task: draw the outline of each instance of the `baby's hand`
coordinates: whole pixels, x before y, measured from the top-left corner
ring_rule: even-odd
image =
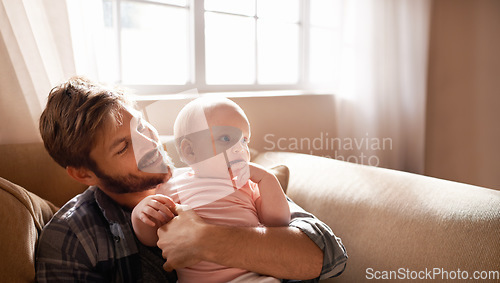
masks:
[[[257,164],[249,162],[248,165],[249,165],[250,175],[250,180],[251,180],[255,183],[260,183],[264,177],[268,176],[269,175],[273,176],[272,174],[263,167]]]
[[[137,217],[144,223],[152,227],[159,227],[169,222],[175,215],[175,210],[176,204],[171,198],[161,194],[157,194],[155,195],[151,195],[146,197],[137,204],[133,211],[133,217]]]

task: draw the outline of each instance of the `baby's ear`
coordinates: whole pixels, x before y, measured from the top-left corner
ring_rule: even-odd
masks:
[[[179,149],[179,153],[182,161],[186,163],[187,164],[192,164],[195,160],[195,155],[193,150],[192,143],[191,141],[187,139],[183,139],[180,144]]]

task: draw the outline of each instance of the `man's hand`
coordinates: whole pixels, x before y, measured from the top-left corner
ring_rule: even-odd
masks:
[[[204,231],[208,225],[191,209],[187,206],[183,205],[177,205],[176,210],[177,216],[173,218],[170,222],[158,229],[158,240],[157,245],[162,251],[162,256],[167,260],[163,267],[168,271],[175,269],[193,265],[203,260],[202,255],[203,250],[202,241],[204,237]]]

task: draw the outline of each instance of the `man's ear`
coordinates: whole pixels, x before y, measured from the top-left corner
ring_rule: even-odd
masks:
[[[77,168],[72,166],[68,166],[67,165],[66,170],[67,174],[77,181],[86,185],[91,186],[96,185],[97,181],[97,178],[95,174],[90,170],[86,168],[82,167]]]
[[[180,152],[180,156],[182,161],[188,164],[192,164],[194,162],[195,158],[195,156],[191,141],[187,139],[183,139],[180,144],[180,148],[179,146]]]

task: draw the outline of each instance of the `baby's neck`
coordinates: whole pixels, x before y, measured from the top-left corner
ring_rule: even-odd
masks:
[[[212,175],[213,174],[208,174],[204,172],[199,170],[195,170],[194,168],[190,167],[192,171],[194,176],[198,178],[207,178],[212,179],[217,178],[221,178],[220,176]]]

